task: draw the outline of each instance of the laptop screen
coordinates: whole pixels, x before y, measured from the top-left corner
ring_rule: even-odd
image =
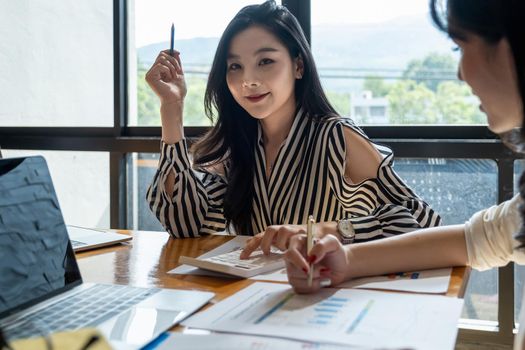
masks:
[[[29,157],[25,158],[0,159],[0,317],[6,316],[63,292],[82,283],[81,277],[69,239],[47,165],[43,157]]]

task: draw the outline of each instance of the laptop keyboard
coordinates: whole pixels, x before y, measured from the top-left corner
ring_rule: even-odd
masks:
[[[74,330],[85,327],[93,327],[130,308],[150,296],[161,290],[156,288],[143,288],[115,285],[109,285],[97,284],[81,292],[56,302],[39,311],[20,318],[9,324],[1,325],[6,337],[11,340],[44,335],[58,331]]]

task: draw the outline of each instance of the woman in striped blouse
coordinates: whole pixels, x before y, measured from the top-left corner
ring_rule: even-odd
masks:
[[[244,258],[260,245],[266,253],[272,245],[285,250],[289,237],[304,231],[307,218],[311,214],[318,223],[317,235],[338,234],[336,221],[346,219],[352,225],[356,241],[365,241],[399,234],[419,228],[439,225],[440,217],[399,178],[392,169],[393,155],[389,149],[372,143],[351,120],[338,116],[324,94],[308,44],[297,20],[285,7],[276,5],[273,0],[243,8],[228,25],[219,42],[209,77],[205,97],[206,114],[216,122],[209,132],[193,146],[193,168],[183,134],[182,112],[186,86],[179,52],[170,57],[167,51],[161,52],[146,76],[146,80],[161,100],[162,140],[159,166],[146,196],[151,209],[169,233],[175,238],[192,237],[233,228],[235,233],[254,236],[243,252]]]

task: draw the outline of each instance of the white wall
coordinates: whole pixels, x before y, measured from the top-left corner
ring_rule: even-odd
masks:
[[[0,0],[0,126],[111,126],[113,121],[112,0]]]
[[[0,126],[101,126],[108,127],[113,125],[113,27],[112,0],[0,0]],[[42,154],[47,160],[66,222],[78,225],[105,228],[109,227],[109,154],[102,152],[79,152],[4,150],[4,156],[8,157],[25,155]]]

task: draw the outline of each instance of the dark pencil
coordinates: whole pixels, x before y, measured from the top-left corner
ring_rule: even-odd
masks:
[[[174,52],[174,40],[175,28],[173,23],[172,22],[171,30],[170,47],[169,52],[170,56],[173,56]]]

